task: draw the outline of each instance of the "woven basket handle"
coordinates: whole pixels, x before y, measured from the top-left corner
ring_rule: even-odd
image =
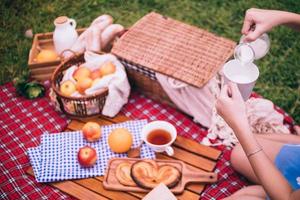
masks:
[[[64,56],[62,55],[66,52],[70,52],[74,55],[72,56],[78,56],[78,54],[74,51],[70,49],[66,49],[62,51],[59,56],[60,56],[62,62],[66,61],[65,60]]]
[[[174,89],[180,89],[188,86],[189,85],[185,83],[178,80],[174,79],[170,77],[168,77],[167,80],[170,86]]]

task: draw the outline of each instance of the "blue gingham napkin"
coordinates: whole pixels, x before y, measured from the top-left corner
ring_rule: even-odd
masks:
[[[51,182],[63,180],[84,178],[104,175],[109,159],[116,157],[127,157],[126,153],[119,154],[111,151],[108,145],[108,136],[111,131],[116,128],[126,128],[133,134],[133,147],[137,147],[140,143],[141,139],[141,131],[144,125],[147,124],[147,120],[137,120],[135,121],[130,121],[122,123],[103,126],[101,126],[102,132],[102,136],[100,140],[96,142],[88,142],[84,139],[81,131],[57,133],[58,134],[50,134],[46,133],[41,136],[41,143],[38,147],[30,148],[28,149],[28,153],[37,182]],[[78,149],[87,145],[96,149],[98,158],[94,166],[88,168],[82,167],[78,162],[77,157]],[[155,153],[147,146],[144,143],[141,149],[141,158],[155,159]]]

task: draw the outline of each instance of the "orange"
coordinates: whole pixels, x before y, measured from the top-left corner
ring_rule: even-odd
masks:
[[[117,153],[124,153],[130,150],[131,146],[133,142],[132,134],[126,129],[124,128],[116,128],[109,134],[108,139],[108,143],[111,150]]]
[[[37,62],[47,62],[54,61],[58,59],[58,56],[55,51],[51,50],[41,50],[37,56],[36,59]]]

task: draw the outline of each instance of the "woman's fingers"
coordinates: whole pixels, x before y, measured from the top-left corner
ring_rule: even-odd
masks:
[[[229,82],[228,87],[231,92],[232,98],[236,99],[238,98],[242,98],[241,94],[238,87],[236,83]]]
[[[242,32],[241,30],[242,34],[247,35],[249,32],[251,28],[254,23],[252,19],[246,16],[244,21],[243,23]]]
[[[255,29],[252,31],[251,31],[245,36],[244,41],[247,42],[251,42],[255,40],[261,36],[266,30],[261,26],[263,25],[256,25]]]
[[[249,32],[246,36],[245,35],[244,42],[251,42],[256,40],[261,34],[257,31],[253,31]]]
[[[228,82],[228,84],[225,84],[222,88],[220,94],[221,97],[225,98],[229,98],[237,96],[237,93],[239,93],[239,90],[236,84],[231,82]]]
[[[223,98],[228,98],[229,94],[228,96],[228,86],[226,83],[221,89],[220,93],[220,97]]]
[[[232,97],[232,91],[231,87],[228,86],[227,91],[227,93],[228,97]]]
[[[231,95],[234,96],[236,96],[236,91],[237,93],[238,88],[236,84],[232,82],[229,82],[228,85],[229,90],[231,91]]]

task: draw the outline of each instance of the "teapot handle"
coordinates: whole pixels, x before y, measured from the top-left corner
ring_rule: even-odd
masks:
[[[75,29],[77,25],[76,21],[73,19],[69,19],[69,22],[71,26]]]

